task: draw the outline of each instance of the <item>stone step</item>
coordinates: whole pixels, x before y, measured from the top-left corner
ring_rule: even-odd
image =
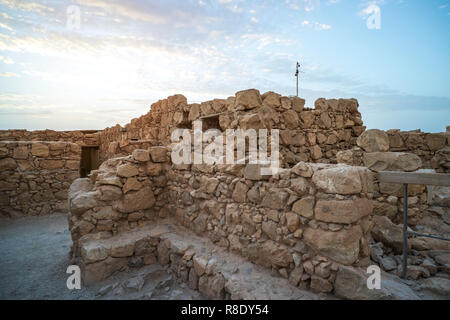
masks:
[[[137,268],[145,265],[158,264],[163,266],[192,289],[200,291],[203,296],[212,299],[319,299],[333,298],[331,295],[317,294],[295,287],[286,279],[274,274],[268,269],[245,260],[242,256],[235,254],[213,244],[210,240],[194,235],[182,227],[174,226],[171,222],[162,220],[155,225],[135,229],[125,234],[121,234],[107,239],[86,241],[81,244],[81,264],[84,284],[88,285],[105,279],[118,272],[131,268]]]

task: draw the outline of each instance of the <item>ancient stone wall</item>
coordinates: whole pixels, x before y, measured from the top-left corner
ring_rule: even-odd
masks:
[[[378,170],[411,171],[419,169],[432,169],[439,173],[450,173],[450,130],[440,133],[424,133],[419,130],[403,132],[396,129],[385,131],[376,129],[372,129],[367,131],[357,139],[357,146],[350,149],[339,151],[337,157],[338,163],[345,163],[353,165],[365,165]]]
[[[358,102],[354,99],[318,99],[315,103],[315,109],[304,108],[305,100],[295,97],[285,97],[273,92],[267,92],[261,95],[258,90],[251,89],[238,92],[233,96],[226,99],[216,99],[198,104],[188,104],[186,98],[182,95],[174,95],[152,104],[150,111],[145,115],[133,120],[123,128],[118,125],[104,130],[99,134],[100,144],[100,160],[106,160],[116,149],[118,144],[126,145],[133,140],[139,141],[143,140],[155,145],[169,145],[171,141],[170,137],[174,129],[181,128],[192,129],[194,120],[202,120],[204,130],[212,128],[222,130],[240,128],[244,130],[251,129],[280,129],[280,144],[281,162],[284,167],[290,167],[300,161],[330,163],[336,163],[336,153],[341,150],[348,149],[356,145],[356,139],[365,129],[358,108]]]
[[[408,196],[406,201],[403,197],[403,184],[384,183],[378,182],[376,173],[380,171],[402,171],[411,172],[422,170],[429,172],[448,172],[450,162],[445,157],[435,161],[448,147],[448,134],[428,134],[417,132],[400,132],[396,130],[385,132],[381,130],[373,129],[364,132],[357,140],[358,147],[339,152],[337,156],[339,162],[355,165],[364,165],[374,173],[373,214],[374,227],[371,234],[376,242],[372,250],[372,259],[376,262],[386,271],[400,274],[401,258],[399,254],[403,251],[403,236],[402,226],[403,220],[404,200],[408,205],[408,226],[417,232],[446,237],[450,237],[450,188],[433,186],[417,185],[408,185]],[[415,250],[416,256],[409,261],[408,277],[415,279],[422,277],[427,277],[439,271],[448,273],[449,269],[444,260],[434,259],[434,250],[450,250],[450,244],[445,241],[421,237],[410,237],[409,242],[410,248]]]
[[[67,191],[73,180],[79,177],[79,167],[81,148],[77,144],[65,142],[42,142],[0,141],[0,214],[9,217],[16,217],[24,215],[39,215],[51,213],[55,211],[67,211]]]
[[[147,224],[153,212],[157,211],[165,205],[164,189],[167,183],[165,175],[167,164],[166,148],[160,147],[151,147],[150,151],[137,149],[131,156],[109,159],[102,164],[99,169],[92,172],[89,178],[77,179],[69,189],[69,226],[74,244],[74,252],[79,253],[79,242],[93,234],[99,234],[105,236],[110,236]]]
[[[321,292],[332,292],[336,273],[340,265],[364,266],[369,263],[368,245],[371,226],[370,218],[371,212],[372,176],[366,168],[343,165],[315,164],[302,162],[271,177],[261,177],[257,165],[228,165],[212,166],[209,172],[201,171],[203,167],[171,166],[168,161],[168,151],[162,147],[153,147],[148,150],[135,150],[131,156],[107,160],[89,179],[79,179],[74,182],[69,192],[70,214],[70,228],[74,242],[73,250],[86,270],[97,270],[89,265],[110,258],[127,258],[128,263],[137,259],[147,259],[151,263],[156,260],[164,249],[156,243],[147,250],[142,248],[136,251],[137,242],[124,247],[123,241],[117,248],[102,249],[102,255],[94,255],[98,248],[82,248],[88,240],[117,237],[139,227],[154,224],[155,219],[168,218],[201,236],[210,238],[213,243],[238,253],[254,263],[270,268],[297,285]],[[115,271],[115,267],[108,268],[104,262],[102,268]],[[117,266],[112,260],[108,260],[111,266]]]
[[[387,130],[387,134],[389,138],[389,151],[394,152],[407,152],[412,153],[420,157],[422,162],[422,168],[427,168],[434,169],[438,172],[445,173],[450,173],[450,131],[439,133],[424,133],[419,130],[404,132],[397,130]]]
[[[59,141],[70,142],[75,143],[81,146],[98,146],[99,144],[97,130],[73,131],[65,131],[43,130],[30,131],[24,130],[18,130],[0,130],[0,141]]]

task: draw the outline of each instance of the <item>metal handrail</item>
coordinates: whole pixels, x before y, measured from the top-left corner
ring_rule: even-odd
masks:
[[[407,230],[408,226],[408,184],[419,184],[426,185],[445,186],[450,187],[450,174],[443,174],[424,172],[402,172],[382,171],[378,173],[378,181],[380,182],[402,184],[404,193],[403,196],[404,207],[403,212],[403,245],[402,278],[406,279],[407,271],[408,245],[408,234],[422,237],[426,237],[446,241],[450,241],[450,239],[433,235],[424,234],[410,231]]]

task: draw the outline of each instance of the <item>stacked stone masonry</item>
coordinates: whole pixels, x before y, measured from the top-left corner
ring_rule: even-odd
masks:
[[[450,166],[448,155],[448,144],[449,132],[433,134],[427,134],[419,132],[400,132],[396,130],[384,131],[373,129],[364,132],[357,140],[358,147],[339,152],[337,156],[338,162],[354,165],[363,165],[374,173],[373,213],[374,228],[372,230],[372,237],[377,243],[371,249],[371,258],[386,271],[401,274],[401,255],[403,248],[403,233],[402,228],[404,201],[408,203],[408,226],[417,232],[450,238],[450,188],[433,186],[417,185],[408,185],[408,198],[403,200],[403,188],[402,184],[382,183],[377,180],[376,173],[380,171],[402,171],[413,172],[423,170],[430,172],[447,173]],[[413,279],[426,278],[439,272],[447,274],[450,272],[450,260],[443,258],[450,249],[450,243],[442,240],[420,237],[409,237],[409,250],[415,253],[414,258],[408,259],[408,277]]]
[[[354,99],[318,99],[315,103],[315,109],[304,108],[305,100],[297,97],[285,97],[273,92],[267,92],[261,95],[258,90],[251,89],[237,92],[235,96],[224,99],[216,99],[198,104],[188,104],[186,98],[182,95],[175,95],[152,104],[150,111],[145,115],[133,120],[123,128],[119,125],[103,130],[99,135],[101,160],[105,160],[113,155],[124,155],[117,150],[120,145],[127,146],[133,141],[142,141],[154,145],[168,145],[171,141],[171,134],[175,128],[183,128],[192,129],[193,121],[202,120],[204,129],[215,128],[225,132],[226,129],[263,129],[280,129],[280,150],[283,166],[292,166],[300,161],[311,162],[336,163],[336,153],[341,150],[348,149],[356,145],[356,139],[365,129],[358,108],[358,102]],[[129,152],[135,149],[129,147]]]
[[[96,256],[97,244],[92,250],[82,245],[93,240],[114,238],[132,230],[155,224],[155,220],[168,218],[201,236],[207,237],[215,244],[236,253],[257,264],[271,269],[294,284],[320,292],[331,292],[337,271],[341,265],[354,266],[366,266],[369,262],[369,248],[372,183],[371,172],[365,168],[342,165],[316,164],[301,162],[295,166],[269,178],[256,175],[254,165],[239,166],[231,165],[212,167],[212,171],[207,173],[196,170],[179,170],[168,161],[169,150],[162,147],[153,147],[148,150],[136,149],[131,156],[107,160],[89,179],[77,179],[69,190],[70,228],[74,242],[73,252],[87,271],[86,279],[97,278],[90,275],[90,264],[104,261],[101,265],[111,273],[123,265],[114,263],[115,258],[128,258],[120,262],[133,265],[133,261],[140,260],[152,263],[161,259],[160,254],[164,247],[156,242],[148,248],[144,246],[138,250],[130,243],[118,241],[109,241],[120,245],[101,249],[101,254]],[[97,258],[86,258],[93,255]]]
[[[73,180],[79,177],[79,168],[81,148],[77,144],[65,142],[22,142],[0,141],[0,212],[2,216],[15,217],[26,215],[39,215],[51,213],[55,211],[67,212],[67,191]]]
[[[386,252],[400,253],[402,244],[401,223],[403,204],[401,185],[379,183],[376,176],[379,171],[414,171],[425,169],[448,174],[450,166],[449,127],[446,133],[435,133],[365,130],[356,99],[317,99],[314,109],[305,108],[303,99],[250,89],[238,92],[232,97],[191,104],[180,94],[155,102],[147,114],[133,120],[123,127],[119,125],[99,131],[72,131],[68,132],[11,130],[0,131],[0,211],[9,216],[24,214],[43,214],[68,207],[73,256],[83,268],[83,276],[86,284],[101,280],[124,268],[156,263],[168,264],[194,289],[198,289],[209,298],[232,297],[234,292],[228,287],[228,278],[213,268],[195,248],[188,248],[170,234],[170,225],[177,225],[246,260],[266,268],[298,287],[319,292],[332,292],[343,282],[337,280],[339,273],[360,274],[356,270],[375,261],[387,271],[396,270],[397,266],[385,268],[386,257],[377,253],[384,244]],[[259,166],[251,164],[175,165],[171,163],[172,133],[175,129],[192,129],[196,120],[202,121],[203,130],[218,129],[224,134],[227,129],[280,129],[281,172],[271,176],[261,176]],[[413,229],[450,236],[449,189],[411,185],[408,192],[409,222]],[[82,146],[98,146],[101,166],[86,178],[77,179]],[[439,256],[433,249],[450,250],[447,243],[432,239],[413,238],[410,242],[411,249]],[[415,274],[426,274],[425,270],[449,272],[450,264],[440,258],[441,265],[431,268],[426,260],[414,259],[428,264],[411,268]],[[157,228],[164,221],[169,228]],[[72,142],[39,142],[34,140]]]
[[[65,131],[43,130],[30,131],[24,130],[0,130],[0,141],[53,141],[70,142],[75,143],[81,146],[99,146],[98,135],[98,130],[70,131]]]

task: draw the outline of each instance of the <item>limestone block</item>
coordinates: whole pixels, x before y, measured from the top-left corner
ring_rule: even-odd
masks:
[[[339,201],[333,200],[318,200],[314,210],[316,219],[321,221],[335,223],[339,223],[350,224],[356,222],[363,217],[371,214],[373,208],[372,201],[367,199],[360,198],[353,200],[343,200]]]
[[[389,150],[389,137],[384,131],[376,129],[367,130],[360,135],[357,140],[357,145],[363,149],[367,152],[384,152]]]

